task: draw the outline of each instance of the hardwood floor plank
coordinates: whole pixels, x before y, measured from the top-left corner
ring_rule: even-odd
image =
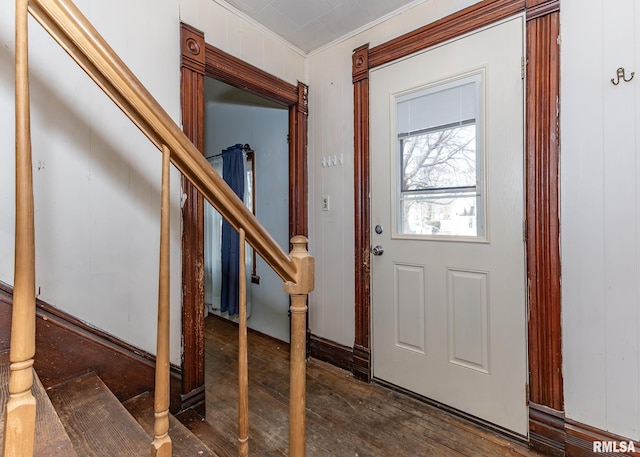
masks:
[[[311,358],[307,365],[307,457],[400,457],[433,456],[452,457],[539,456],[522,444],[406,395],[376,384],[367,384],[354,379],[350,373]],[[286,457],[288,445],[288,400],[289,378],[288,345],[255,332],[249,332],[249,365],[250,455]],[[235,443],[237,426],[237,326],[221,318],[209,316],[205,321],[207,421],[218,436],[223,437],[229,443]]]
[[[360,383],[344,372],[346,377],[342,379],[338,376],[325,376],[326,370],[331,369],[324,362],[311,360],[308,365],[308,377],[316,380],[324,387],[317,389],[333,392],[346,398],[351,397],[357,400],[361,409],[382,417],[384,422],[391,424],[399,424],[413,435],[425,438],[430,441],[439,443],[454,452],[458,452],[464,455],[470,454],[479,457],[496,455],[497,450],[491,439],[499,436],[494,433],[488,432],[476,426],[469,426],[468,422],[399,393],[380,386]],[[522,446],[500,437],[500,455],[535,455]],[[479,434],[472,433],[475,428]]]

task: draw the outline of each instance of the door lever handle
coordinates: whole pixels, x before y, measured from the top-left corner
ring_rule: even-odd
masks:
[[[383,246],[379,245],[377,245],[371,249],[372,254],[375,256],[379,256],[383,255],[384,251],[384,250]]]

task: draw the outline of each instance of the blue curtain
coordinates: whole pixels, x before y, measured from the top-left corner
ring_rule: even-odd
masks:
[[[230,317],[239,313],[239,233],[225,221],[223,220],[221,256],[222,265],[221,302],[221,312],[228,312]],[[245,176],[243,153],[243,148],[241,144],[237,144],[226,149],[222,152],[223,162],[223,178],[241,200],[244,195]]]

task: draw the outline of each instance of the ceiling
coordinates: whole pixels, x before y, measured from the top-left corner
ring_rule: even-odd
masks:
[[[427,0],[214,0],[219,3],[229,5],[243,13],[306,53],[311,52],[337,39],[349,34],[398,10],[426,1]]]

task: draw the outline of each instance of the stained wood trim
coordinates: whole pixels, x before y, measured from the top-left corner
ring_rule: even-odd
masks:
[[[369,56],[370,50],[368,44],[367,44],[357,48],[353,51],[352,62],[352,80],[354,84],[363,80],[368,79],[370,66],[369,65]]]
[[[544,0],[535,2],[531,0],[527,0],[527,5],[526,16],[528,21],[538,18],[542,16],[560,11],[560,0]]]
[[[182,314],[183,368],[183,379],[182,394],[187,397],[192,398],[195,390],[199,389],[204,383],[204,365],[190,363],[192,357],[196,359],[204,358],[204,336],[203,332],[204,314],[204,201],[202,196],[191,183],[183,177],[182,182],[183,193],[186,197],[182,210],[183,229],[182,234]],[[200,404],[204,405],[204,395],[202,395]]]
[[[322,361],[327,362],[342,369],[350,371],[353,358],[353,349],[351,348],[321,337],[311,334],[308,336],[309,346],[309,356]]]
[[[623,441],[629,443],[629,439],[581,423],[573,420],[567,419],[565,423],[566,437],[566,443],[565,445],[567,457],[581,457],[602,455],[602,453],[593,453],[593,443],[596,441],[611,441],[619,443]],[[625,456],[640,457],[640,442],[633,441],[635,452],[619,453],[615,455]]]
[[[289,182],[290,186],[289,203],[289,228],[290,238],[296,235],[308,236],[308,177],[307,150],[308,86],[299,82],[296,90],[297,94],[296,103],[290,106],[289,141]]]
[[[369,46],[365,45],[355,50],[352,58],[354,94],[354,194],[355,270],[355,326],[354,357],[352,366],[353,374],[359,379],[369,382],[371,377],[370,356],[370,240],[370,205],[369,198],[370,192],[369,129]]]
[[[530,286],[528,350],[529,354],[530,400],[556,419],[563,415],[563,392],[561,350],[559,227],[558,211],[559,108],[559,51],[557,42],[559,30],[559,0],[485,0],[443,19],[370,49],[364,46],[353,51],[354,110],[355,218],[356,294],[355,301],[356,321],[353,371],[360,379],[371,379],[369,335],[370,317],[369,189],[369,86],[368,75],[370,70],[524,11],[527,15],[527,68],[526,163],[527,273]],[[540,408],[533,407],[530,423],[536,425],[541,441],[558,442],[552,427],[539,427],[540,423],[551,423],[540,420]]]
[[[36,343],[35,368],[43,384],[47,388],[61,383],[91,371],[96,372],[119,400],[123,401],[145,392],[154,390],[155,376],[155,356],[132,345],[106,332],[91,326],[86,323],[40,299],[36,299]],[[181,368],[171,364],[171,411],[177,411],[180,407]],[[10,315],[13,299],[13,287],[0,282],[0,315]],[[4,336],[9,334],[10,318],[0,322],[0,343],[4,341]]]
[[[204,411],[204,391],[202,387],[205,379],[203,363],[191,363],[204,358],[204,201],[202,196],[188,180],[182,177],[182,192],[187,197],[182,207],[182,308],[183,370],[181,395],[182,409],[192,407]],[[204,34],[196,29],[185,24],[181,24],[181,96],[183,131],[200,152],[204,154],[204,99],[202,95],[204,91],[205,63],[205,49]]]
[[[215,79],[250,92],[286,106],[292,106],[298,104],[298,87],[268,73],[211,45],[205,44],[205,74]]]
[[[204,34],[200,31],[186,24],[182,23],[181,26],[181,66],[201,75],[205,75],[205,54],[204,49],[205,45],[204,38]]]
[[[526,114],[526,190],[527,264],[529,308],[529,346],[530,399],[533,403],[546,406],[558,411],[563,411],[563,381],[562,374],[560,264],[559,233],[559,82],[559,11],[527,22],[527,63]]]
[[[530,404],[530,445],[534,448],[552,455],[557,455],[564,450],[564,413],[561,332],[561,272],[559,238],[560,233],[559,210],[559,134],[560,96],[559,3],[555,1],[538,2],[531,10],[527,9],[526,33],[527,37],[526,106],[526,145],[525,158],[526,180],[526,210],[528,301],[529,314],[528,329],[529,396]]]
[[[355,378],[367,382],[371,382],[372,377],[371,364],[371,352],[370,348],[358,344],[354,344],[353,355],[352,372]]]
[[[457,37],[482,27],[512,16],[525,10],[525,0],[485,0],[430,24],[415,30],[370,49],[369,54],[369,68],[374,68]]]
[[[564,414],[551,408],[531,402],[529,403],[529,442],[531,448],[547,455],[560,457],[564,456],[565,450],[565,421]]]
[[[213,46],[206,44],[204,33],[182,22],[181,27],[181,69],[182,75],[181,90],[183,130],[201,152],[204,146],[204,77],[211,77],[289,107],[289,225],[290,237],[308,234],[308,208],[307,139],[308,117],[308,87],[301,83],[293,85],[243,61]],[[183,360],[183,398],[185,407],[195,404],[204,409],[204,312],[204,280],[203,269],[204,257],[204,207],[202,197],[183,180],[183,192],[187,194],[187,200],[183,208],[183,251],[182,256],[183,286],[183,311],[182,315],[184,347]]]

